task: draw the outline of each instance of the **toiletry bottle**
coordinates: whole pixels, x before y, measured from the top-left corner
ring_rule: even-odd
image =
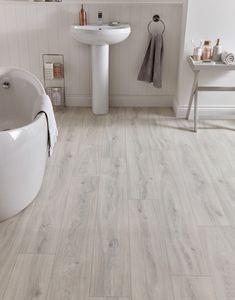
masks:
[[[203,41],[201,41],[200,46],[194,46],[193,56],[193,60],[196,61],[200,61],[202,59],[203,47],[202,49],[203,43]]]
[[[103,23],[103,15],[102,11],[98,11],[98,16],[97,25],[102,25]]]
[[[87,17],[86,12],[83,7],[83,5],[81,5],[81,8],[79,14],[79,24],[82,26],[87,25]]]
[[[206,40],[204,43],[203,47],[202,58],[203,61],[210,60],[212,55],[212,51],[211,42],[212,41]]]
[[[63,78],[63,65],[60,63],[54,63],[53,66],[53,75],[55,79],[59,79]]]
[[[222,52],[222,48],[220,44],[220,39],[217,39],[217,43],[216,44],[213,48],[213,51],[212,60],[217,62],[221,61]]]

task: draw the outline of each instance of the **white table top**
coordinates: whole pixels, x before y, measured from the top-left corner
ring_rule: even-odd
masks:
[[[230,71],[235,70],[235,64],[227,65],[221,62],[215,64],[197,63],[193,60],[191,56],[189,56],[188,59],[189,64],[191,68],[193,71],[210,70],[217,70]]]

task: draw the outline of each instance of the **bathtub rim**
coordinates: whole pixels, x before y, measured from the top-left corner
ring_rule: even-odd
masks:
[[[8,66],[1,66],[0,69],[0,80],[2,76],[7,76],[7,73],[14,72],[14,71],[17,72],[25,74],[29,79],[30,82],[31,80],[32,85],[36,86],[38,88],[39,94],[40,95],[42,96],[46,94],[45,90],[40,80],[32,73],[31,72],[24,69]]]
[[[12,72],[18,72],[24,74],[28,77],[29,81],[32,85],[36,87],[39,93],[39,96],[43,96],[42,97],[47,95],[43,86],[40,80],[32,73],[31,72],[24,69],[8,66],[1,66],[0,69],[0,80],[6,76]],[[39,113],[38,113],[32,121],[22,126],[13,128],[8,130],[4,130],[0,131],[0,136],[7,133],[10,133],[15,130],[27,129],[30,125],[37,121],[44,113],[45,116],[45,113],[41,112]]]
[[[16,130],[24,130],[28,128],[33,124],[38,121],[41,117],[45,116],[46,119],[46,114],[43,112],[39,112],[37,116],[29,123],[25,125],[20,127],[16,127],[12,129],[6,130],[4,130],[0,131],[0,136],[4,135],[5,134],[10,133]]]

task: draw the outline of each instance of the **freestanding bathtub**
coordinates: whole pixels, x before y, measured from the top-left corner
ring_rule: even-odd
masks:
[[[47,147],[48,136],[47,123],[45,113],[40,113],[35,119],[35,109],[37,101],[42,97],[46,96],[44,89],[40,82],[35,76],[28,72],[23,70],[12,68],[0,68],[0,222],[18,213],[30,204],[34,200],[40,189],[42,184],[48,153],[48,145]]]

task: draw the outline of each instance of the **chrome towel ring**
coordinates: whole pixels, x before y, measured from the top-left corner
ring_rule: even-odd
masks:
[[[161,19],[159,15],[154,15],[152,19],[148,24],[148,30],[149,34],[152,34],[150,30],[150,26],[153,22],[158,23],[156,22],[161,22],[163,26],[163,28],[162,35],[165,31],[165,24]]]

